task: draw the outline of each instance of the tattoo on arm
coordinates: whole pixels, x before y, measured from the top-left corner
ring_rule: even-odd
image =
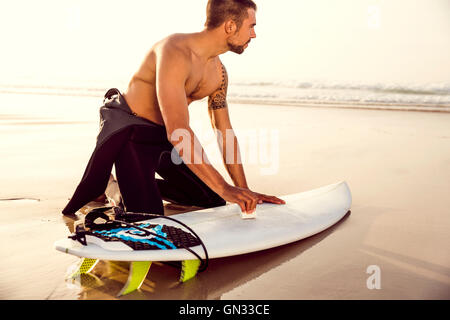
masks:
[[[226,98],[228,83],[228,76],[225,68],[223,64],[221,64],[222,70],[222,80],[220,88],[210,96],[209,95],[208,102],[208,107],[213,110],[219,109],[227,107],[227,103]]]

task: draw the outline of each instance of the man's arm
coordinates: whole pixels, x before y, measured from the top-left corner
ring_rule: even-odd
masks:
[[[248,189],[248,185],[246,179],[243,167],[241,160],[239,144],[231,125],[226,98],[228,85],[228,76],[224,66],[221,62],[221,71],[222,79],[221,86],[212,94],[208,97],[208,110],[212,126],[217,132],[218,130],[217,137],[225,166],[235,186]]]
[[[226,168],[235,185],[239,189],[244,190],[252,197],[251,208],[250,212],[256,207],[256,203],[269,202],[269,203],[284,204],[284,200],[278,198],[274,196],[266,195],[251,191],[248,186],[245,176],[240,154],[239,145],[236,137],[232,128],[228,110],[227,100],[226,100],[228,85],[228,75],[223,64],[221,62],[221,69],[222,79],[221,86],[212,94],[208,97],[208,110],[211,121],[212,127],[221,133],[217,135],[218,141]]]
[[[180,50],[166,43],[157,55],[156,72],[156,91],[159,105],[167,132],[168,139],[174,146],[181,158],[191,171],[196,175],[207,185],[226,201],[238,204],[243,212],[252,212],[255,210],[257,203],[264,200],[275,203],[282,203],[281,199],[271,199],[271,197],[255,193],[247,189],[229,185],[216,169],[207,160],[203,148],[189,125],[189,116],[185,88],[185,84],[189,75],[191,63],[189,58]],[[181,145],[189,150],[180,150],[180,141],[171,139],[179,134],[183,142]]]
[[[188,167],[192,171],[213,190],[220,195],[226,187],[227,183],[215,168],[205,161],[197,161],[206,158],[203,149],[189,124],[189,116],[185,88],[185,83],[190,71],[190,61],[181,50],[169,44],[165,44],[158,53],[156,67],[156,89],[159,105],[166,129],[169,141],[175,146],[181,158]],[[185,139],[181,145],[179,140],[171,140],[175,136]],[[180,145],[184,146],[184,150],[179,150]]]

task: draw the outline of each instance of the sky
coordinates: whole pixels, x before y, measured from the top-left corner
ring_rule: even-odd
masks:
[[[256,37],[242,55],[227,53],[221,56],[230,76],[230,82],[242,80],[263,81],[280,80],[409,83],[450,83],[450,0],[258,0]],[[206,0],[167,0],[163,1],[139,0],[34,0],[0,1],[0,83],[15,83],[28,79],[43,83],[58,80],[62,82],[73,80],[94,83],[105,80],[123,81],[131,76],[140,64],[147,50],[157,41],[172,33],[180,32],[184,33],[202,31],[205,18]]]

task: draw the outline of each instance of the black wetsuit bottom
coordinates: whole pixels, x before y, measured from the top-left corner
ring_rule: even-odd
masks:
[[[100,110],[100,131],[97,137],[97,143],[85,170],[84,174],[72,197],[61,213],[66,214],[73,214],[87,203],[102,195],[106,188],[114,164],[116,169],[116,175],[123,201],[124,209],[131,212],[141,212],[159,214],[164,214],[162,199],[178,204],[196,206],[207,208],[225,205],[225,201],[196,176],[181,160],[175,150],[174,157],[181,161],[173,162],[171,155],[173,148],[172,144],[168,141],[165,127],[133,114],[126,101],[118,89],[113,88],[107,92]],[[156,172],[162,179],[155,179]]]
[[[174,147],[168,140],[165,127],[155,123],[154,127],[135,126],[128,129],[133,132],[123,135],[119,134],[109,139],[106,143],[111,144],[123,144],[119,152],[116,156],[115,164],[116,176],[126,211],[133,212],[145,212],[157,214],[164,214],[162,199],[173,203],[207,208],[225,205],[226,201],[211,189],[188,168],[185,163],[175,164],[172,160],[171,154]],[[116,101],[126,104],[125,98],[119,94]],[[156,173],[163,179],[155,178]],[[128,138],[123,142],[123,136]]]

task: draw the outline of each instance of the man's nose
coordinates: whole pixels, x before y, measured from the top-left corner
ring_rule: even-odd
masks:
[[[256,38],[256,34],[255,31],[251,31],[251,38]]]

